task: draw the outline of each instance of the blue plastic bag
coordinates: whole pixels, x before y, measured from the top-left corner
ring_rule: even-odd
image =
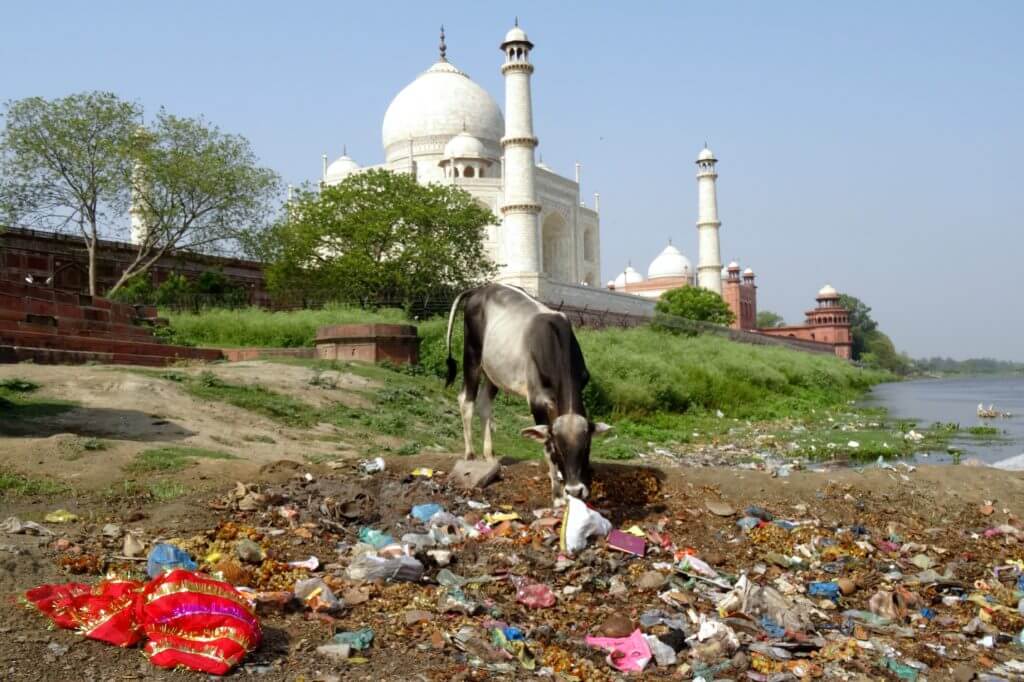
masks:
[[[444,510],[440,504],[434,503],[427,503],[412,507],[411,515],[422,523],[426,523],[435,515]]]
[[[197,566],[188,553],[174,545],[162,543],[158,543],[152,549],[147,559],[147,574],[152,580],[167,571],[179,568],[189,570],[195,570]]]
[[[838,583],[832,582],[813,582],[808,585],[807,592],[809,596],[826,598],[837,601],[841,593]]]
[[[359,540],[374,547],[374,549],[380,549],[385,546],[395,542],[394,538],[390,535],[381,531],[367,527],[360,529],[358,536]]]

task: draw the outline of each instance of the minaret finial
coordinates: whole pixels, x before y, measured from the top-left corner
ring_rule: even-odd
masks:
[[[445,32],[444,27],[445,26],[441,25],[440,30],[440,42],[439,46],[440,54],[440,62],[447,62],[446,55],[446,51]]]
[[[518,21],[518,16],[516,15],[514,21],[515,28],[519,26]]]

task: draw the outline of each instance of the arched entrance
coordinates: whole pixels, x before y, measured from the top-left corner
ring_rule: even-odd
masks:
[[[550,277],[558,281],[567,282],[571,280],[571,270],[569,238],[569,233],[566,221],[559,213],[551,213],[542,222],[542,242],[543,270]]]

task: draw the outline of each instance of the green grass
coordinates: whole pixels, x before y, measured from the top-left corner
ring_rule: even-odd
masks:
[[[997,436],[1001,433],[998,428],[989,426],[972,426],[967,429],[967,433],[973,436],[980,437],[992,437]]]
[[[68,491],[68,487],[59,482],[44,478],[27,476],[5,469],[0,469],[0,498],[7,495],[18,496],[37,496],[62,494]]]
[[[177,446],[170,446],[146,450],[138,454],[129,464],[124,467],[127,472],[136,474],[149,473],[171,473],[183,470],[197,459],[236,459],[232,454],[200,448]]]
[[[160,479],[145,483],[126,479],[117,484],[113,484],[99,493],[99,497],[108,503],[116,503],[129,500],[137,504],[139,500],[166,502],[183,496],[189,492],[189,488],[180,482],[167,479]]]
[[[35,397],[31,394],[40,388],[39,384],[24,379],[11,378],[0,381],[0,433],[25,431],[18,427],[23,420],[29,420],[53,417],[74,408],[76,404],[69,401]]]
[[[645,328],[596,330],[582,329],[577,332],[592,377],[585,396],[592,415],[616,426],[612,436],[594,444],[594,456],[625,460],[656,445],[682,448],[695,443],[752,441],[756,436],[795,422],[802,428],[800,439],[790,438],[798,452],[818,457],[902,454],[914,447],[891,425],[861,426],[864,417],[848,405],[874,384],[894,378],[883,372],[861,369],[831,356],[800,352],[780,347],[743,344],[712,336],[677,336]],[[380,453],[374,437],[387,436],[402,443],[389,449],[396,454],[408,454],[437,446],[453,452],[462,450],[461,423],[454,396],[458,388],[444,390],[446,320],[440,317],[417,322],[420,338],[420,365],[413,368],[298,359],[274,360],[310,367],[310,385],[329,385],[324,370],[347,371],[373,380],[378,387],[357,391],[374,405],[369,411],[336,405],[322,409],[258,386],[244,386],[172,373],[162,375],[199,398],[230,403],[294,428],[329,423],[369,454]],[[319,325],[352,322],[404,322],[399,311],[368,312],[349,308],[330,308],[316,311],[270,312],[256,310],[216,311],[170,316],[177,336],[200,345],[310,346]],[[495,407],[495,450],[503,456],[535,457],[540,449],[520,436],[519,430],[531,423],[523,399],[502,394]],[[461,366],[461,319],[453,336],[453,352]],[[831,434],[836,422],[845,419],[847,432]],[[851,439],[861,443],[856,453],[846,446]]]
[[[317,327],[339,324],[376,322],[383,323],[400,323],[406,321],[402,311],[386,309],[372,312],[346,306],[332,305],[318,310],[272,312],[256,308],[229,310],[211,309],[196,314],[163,311],[170,321],[169,338],[173,341],[190,345],[225,347],[295,347],[312,346]]]
[[[0,390],[18,393],[26,393],[38,390],[40,385],[31,381],[15,377],[0,380]]]

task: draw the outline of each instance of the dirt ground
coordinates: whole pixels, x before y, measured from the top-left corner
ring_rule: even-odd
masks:
[[[986,529],[1019,526],[1024,514],[1024,475],[980,467],[907,467],[795,471],[785,479],[742,467],[660,468],[598,463],[593,503],[618,529],[636,525],[646,531],[651,552],[635,560],[596,541],[568,570],[556,570],[557,540],[532,526],[533,511],[551,506],[546,468],[539,462],[505,462],[500,480],[471,497],[495,510],[517,511],[523,521],[483,539],[457,543],[450,569],[462,576],[490,575],[499,579],[466,591],[489,608],[490,616],[446,613],[438,608],[437,566],[427,565],[426,582],[357,584],[342,577],[356,530],[366,525],[399,536],[417,527],[407,516],[412,505],[433,501],[472,521],[468,498],[446,481],[456,456],[440,454],[388,458],[386,472],[363,475],[355,464],[319,465],[306,458],[315,453],[339,454],[338,443],[315,440],[315,434],[282,428],[242,409],[191,399],[169,382],[110,367],[20,366],[0,369],[0,379],[14,375],[43,385],[37,396],[72,400],[82,406],[40,422],[0,425],[0,468],[69,483],[73,492],[63,496],[0,496],[0,517],[40,521],[47,512],[63,507],[80,517],[75,523],[47,525],[55,536],[0,535],[0,678],[14,680],[200,679],[196,672],[156,670],[137,649],[122,650],[48,627],[45,619],[18,600],[24,591],[40,583],[99,579],[98,572],[69,576],[64,556],[96,556],[106,570],[133,568],[118,558],[121,543],[104,539],[99,531],[108,522],[136,532],[149,544],[163,539],[205,549],[228,525],[257,538],[277,563],[319,557],[319,572],[339,594],[356,588],[369,598],[330,616],[301,609],[263,614],[264,642],[232,675],[273,680],[390,680],[529,679],[533,673],[482,669],[454,643],[456,632],[494,618],[523,628],[539,662],[567,679],[619,679],[601,653],[582,645],[582,638],[616,614],[635,620],[651,609],[673,610],[657,592],[638,589],[639,576],[672,563],[686,547],[725,577],[747,572],[760,584],[783,578],[799,586],[849,576],[858,590],[841,598],[838,609],[866,610],[875,591],[905,582],[885,573],[916,574],[910,552],[928,555],[945,578],[938,585],[909,587],[923,602],[900,615],[918,636],[900,639],[849,628],[834,609],[815,621],[814,634],[830,643],[855,641],[856,654],[845,658],[825,647],[792,650],[813,672],[772,661],[779,680],[820,675],[830,679],[896,679],[882,659],[923,662],[929,679],[968,679],[1024,655],[1004,638],[1021,631],[1024,618],[994,610],[979,629],[966,630],[978,607],[941,601],[953,584],[965,594],[982,589],[1003,597],[992,569],[1024,558],[1016,531],[986,536]],[[229,451],[239,459],[198,461],[173,477],[190,488],[186,495],[160,503],[107,492],[125,478],[122,467],[144,448],[178,444]],[[813,528],[815,561],[782,568],[773,557],[798,554],[799,543],[771,523],[745,534],[736,523],[750,505]],[[308,369],[256,362],[208,368],[235,381],[250,378],[296,396],[306,391]],[[376,637],[363,662],[334,662],[315,653],[333,632],[372,626]],[[532,609],[517,602],[507,576],[524,575],[552,586],[559,598],[554,608]],[[766,639],[761,633],[711,673],[734,680],[769,665],[745,646]],[[337,400],[359,408],[359,399],[347,390],[367,380],[339,374],[336,390],[308,390],[307,401]],[[257,509],[242,512],[225,503],[237,480],[273,498]],[[645,677],[688,680],[704,662],[680,652],[677,665],[647,669]],[[715,614],[697,582],[681,588],[676,611]],[[884,539],[911,551],[859,553],[842,534],[853,527],[878,548]],[[68,458],[68,440],[102,437],[111,447]],[[336,522],[322,521],[325,509],[362,495],[359,511]],[[290,506],[300,510],[299,525],[287,523],[276,510]],[[831,544],[849,551],[834,562],[822,559]],[[424,622],[408,623],[406,613],[414,609],[431,613]],[[409,475],[417,467],[432,467],[439,473],[430,479]],[[733,508],[724,516],[707,509],[716,500]],[[976,642],[996,627],[994,649]],[[940,613],[932,621],[915,616],[927,606]],[[257,434],[274,443],[242,440]]]

